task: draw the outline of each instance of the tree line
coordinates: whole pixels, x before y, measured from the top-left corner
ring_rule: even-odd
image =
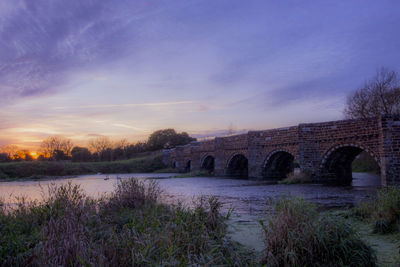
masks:
[[[125,138],[114,142],[109,138],[104,136],[100,136],[89,141],[87,146],[75,146],[71,139],[61,136],[51,136],[42,141],[40,148],[40,152],[36,160],[45,161],[54,160],[52,161],[70,160],[74,162],[105,161],[110,161],[123,160],[133,158],[140,153],[155,151],[166,148],[172,148],[180,145],[184,145],[197,140],[191,137],[185,132],[178,133],[173,129],[164,129],[153,132],[145,142],[130,143]],[[0,148],[0,162],[23,161],[31,161],[35,160],[29,150],[21,150],[14,146],[5,146]]]

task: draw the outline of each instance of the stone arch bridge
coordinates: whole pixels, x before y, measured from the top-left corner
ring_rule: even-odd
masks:
[[[351,182],[352,176],[351,164],[357,155],[363,151],[367,152],[376,160],[381,170],[381,185],[400,185],[400,116],[385,115],[375,118],[352,120],[345,120],[317,123],[308,123],[290,127],[258,131],[251,131],[245,134],[223,137],[217,137],[211,140],[196,142],[163,151],[163,159],[165,163],[181,172],[205,169],[219,176],[239,176],[259,179],[276,178],[283,178],[296,167],[311,176],[313,180],[323,182],[333,181],[345,184]]]

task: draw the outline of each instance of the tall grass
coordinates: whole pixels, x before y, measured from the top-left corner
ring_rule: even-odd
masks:
[[[274,205],[275,214],[268,220],[266,224],[262,223],[265,236],[266,247],[262,263],[268,266],[375,266],[376,258],[374,253],[370,247],[363,242],[349,224],[337,217],[323,216],[319,214],[315,205],[297,197],[284,197],[277,201]]]
[[[158,201],[161,191],[156,183],[129,179],[120,181],[113,192],[96,201],[85,195],[79,186],[70,183],[60,186],[53,186],[49,188],[48,196],[41,202],[27,202],[21,198],[16,207],[6,207],[0,203],[0,265],[5,266],[165,266],[210,265],[245,266],[251,262],[248,255],[238,254],[238,248],[226,235],[226,225],[220,211],[221,205],[217,198],[200,198],[192,210],[180,205],[164,205]]]
[[[357,216],[371,220],[373,225],[373,230],[375,233],[379,233],[383,234],[388,233],[395,232],[400,230],[400,188],[396,187],[389,187],[378,190],[376,197],[368,201],[360,202],[353,210],[353,214]]]

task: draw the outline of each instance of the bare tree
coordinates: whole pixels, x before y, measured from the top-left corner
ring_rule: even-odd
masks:
[[[14,157],[19,149],[19,147],[15,145],[8,145],[0,147],[0,152],[3,153],[7,154],[10,158],[14,158]]]
[[[353,92],[348,97],[346,106],[344,111],[346,118],[364,118],[373,117],[385,114],[400,114],[400,81],[397,72],[388,70],[382,67],[376,74],[374,78],[366,82],[364,86]]]
[[[94,139],[89,141],[88,145],[92,152],[100,153],[108,149],[113,147],[113,145],[109,138],[107,137],[98,137]]]
[[[127,139],[123,138],[124,139],[121,139],[117,141],[114,142],[114,148],[117,148],[126,149],[130,144]]]
[[[61,136],[51,136],[42,141],[41,148],[41,150],[45,157],[52,157],[55,155],[56,151],[62,151],[66,156],[70,156],[71,154],[71,150],[73,146],[73,144],[71,140]]]

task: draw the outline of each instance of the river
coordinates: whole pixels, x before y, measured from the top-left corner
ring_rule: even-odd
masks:
[[[175,174],[137,174],[85,175],[74,177],[65,177],[52,180],[30,181],[20,181],[0,182],[0,197],[4,202],[13,205],[16,196],[24,196],[30,200],[40,200],[50,184],[61,184],[70,181],[81,185],[88,195],[96,197],[108,192],[112,191],[118,179],[133,177],[140,179],[156,179],[164,193],[164,201],[171,202],[179,201],[190,206],[195,198],[202,195],[209,196],[217,196],[223,204],[223,211],[226,212],[233,207],[233,212],[229,223],[232,239],[260,251],[263,245],[261,229],[258,222],[266,217],[270,208],[269,202],[277,197],[289,194],[302,196],[307,200],[317,203],[325,208],[335,208],[352,206],[358,201],[363,200],[374,194],[380,183],[380,178],[376,175],[364,173],[353,173],[353,184],[349,186],[336,186],[317,184],[306,184],[282,185],[267,181],[257,181],[216,177],[172,178]]]

